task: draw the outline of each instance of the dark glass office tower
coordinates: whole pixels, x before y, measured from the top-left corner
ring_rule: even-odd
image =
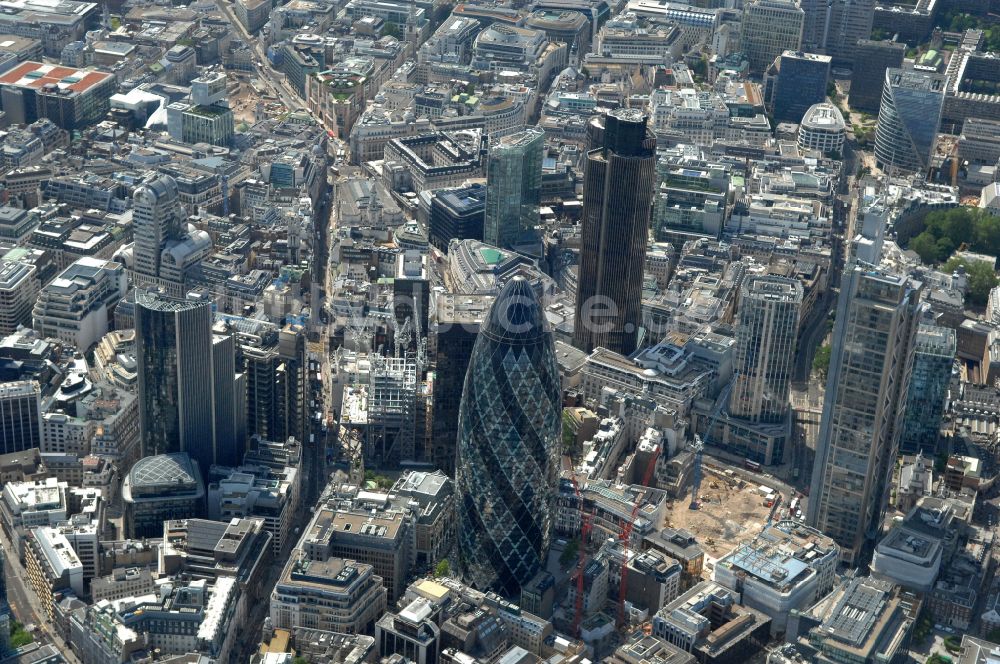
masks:
[[[143,457],[178,452],[189,452],[205,473],[214,461],[212,326],[212,314],[209,300],[169,298],[155,292],[138,291],[136,295],[135,318],[141,449]]]
[[[507,283],[490,309],[473,348],[459,412],[456,484],[458,491],[459,564],[466,581],[479,589],[494,589],[508,597],[518,597],[521,585],[530,580],[543,565],[548,547],[554,496],[556,491],[561,420],[560,379],[551,335],[545,328],[544,312],[528,282],[516,279]]]
[[[634,109],[619,109],[607,114],[602,131],[592,131],[596,147],[588,152],[585,170],[582,233],[575,322],[574,345],[588,353],[598,346],[626,355],[635,350],[641,319],[641,296],[648,231],[655,179],[655,137],[647,128],[647,116]]]

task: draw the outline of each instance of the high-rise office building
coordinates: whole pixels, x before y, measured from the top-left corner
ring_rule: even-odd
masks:
[[[488,295],[439,294],[436,299],[436,321],[433,328],[434,332],[435,361],[433,391],[432,447],[430,452],[432,464],[452,477],[455,468],[458,419],[463,387],[474,345],[484,318],[494,298]]]
[[[932,71],[893,68],[886,70],[881,104],[876,129],[874,150],[878,166],[885,171],[926,172],[929,166],[940,124],[946,89],[946,76]]]
[[[905,453],[923,452],[925,456],[936,456],[942,415],[952,374],[952,369],[957,349],[957,337],[954,329],[922,323],[918,327],[914,349],[913,366],[906,401],[904,421],[900,442],[900,452]]]
[[[797,51],[784,51],[774,63],[776,71],[772,101],[775,122],[788,122],[799,124],[810,107],[825,100],[828,80],[830,72],[831,60],[829,56]]]
[[[239,465],[243,460],[245,443],[247,438],[246,397],[246,375],[236,369],[236,344],[235,333],[227,329],[213,333],[212,344],[213,416],[214,417],[215,463],[231,467]]]
[[[742,286],[736,330],[733,388],[730,395],[729,412],[731,416],[755,422],[770,423],[783,421],[787,415],[789,386],[794,362],[803,288],[798,280],[774,276],[755,276],[747,279]]]
[[[593,131],[596,148],[587,153],[584,181],[582,232],[574,337],[574,345],[588,353],[600,346],[627,356],[635,350],[641,321],[641,294],[652,201],[656,176],[655,138],[647,128],[647,117],[635,109],[619,109],[609,113],[604,120],[604,126]]]
[[[133,194],[133,218],[135,242],[133,253],[133,268],[136,274],[154,278],[159,277],[162,254],[170,238],[178,236],[181,232],[185,216],[179,197],[176,181],[170,176],[161,174],[150,178],[137,187]]]
[[[177,183],[170,175],[156,174],[146,180],[136,188],[133,194],[133,217],[134,243],[131,250],[130,264],[133,283],[139,288],[157,288],[174,297],[181,297],[185,291],[185,284],[202,259],[212,252],[212,241],[207,232],[198,230],[186,223],[186,212],[180,201]]]
[[[452,239],[472,239],[482,241],[485,211],[486,187],[480,183],[473,183],[466,187],[438,190],[432,194],[429,218],[429,242],[443,252],[447,253],[449,244]]]
[[[875,8],[875,0],[799,0],[804,13],[802,44],[803,50],[830,55],[836,65],[849,65],[855,61],[855,46],[859,40],[867,40],[871,33]]]
[[[761,73],[774,62],[775,58],[787,50],[797,51],[801,49],[804,18],[804,13],[796,0],[753,0],[743,5],[741,29],[741,39],[742,49],[748,59],[751,72]]]
[[[508,597],[518,597],[521,586],[544,567],[550,536],[554,495],[557,490],[561,418],[561,385],[552,337],[547,329],[543,310],[529,282],[516,278],[506,284],[491,307],[473,348],[460,407],[456,480],[458,502],[459,564],[466,581],[480,589],[493,588]]]
[[[910,372],[919,303],[920,285],[903,276],[883,272],[852,260],[845,269],[837,307],[832,350],[808,511],[808,523],[836,541],[841,548],[842,562],[856,566],[869,558],[875,541],[880,536],[904,415],[903,409]]]
[[[522,243],[538,242],[535,228],[539,223],[539,214],[544,138],[544,132],[536,127],[529,127],[519,131],[493,140],[490,145],[487,164],[487,187],[484,232],[483,240],[488,244],[507,249]]]
[[[876,115],[880,109],[886,69],[902,67],[906,49],[905,43],[862,39],[857,43],[854,54],[854,60],[848,101],[852,110],[861,111]]]
[[[155,292],[137,291],[135,312],[136,352],[140,417],[141,457],[187,451],[206,474],[214,460],[214,434],[212,336],[212,311],[208,300],[170,298]]]
[[[257,336],[247,338],[238,348],[238,367],[246,376],[246,407],[248,436],[257,435],[266,440],[283,441],[292,436],[301,442],[308,439],[309,414],[306,409],[308,390],[308,372],[306,366],[306,337],[301,327],[289,326],[281,330],[267,330]]]
[[[41,392],[39,384],[35,381],[14,381],[0,384],[0,454],[7,454],[41,446]]]

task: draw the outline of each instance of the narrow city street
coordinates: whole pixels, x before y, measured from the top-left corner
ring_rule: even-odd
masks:
[[[70,664],[80,664],[78,659],[59,635],[55,631],[53,626],[48,620],[33,589],[28,585],[27,574],[4,530],[0,527],[0,544],[4,550],[6,563],[3,571],[5,575],[8,602],[15,618],[26,627],[33,625],[35,629],[33,633],[34,641],[41,645],[48,643],[54,644]]]

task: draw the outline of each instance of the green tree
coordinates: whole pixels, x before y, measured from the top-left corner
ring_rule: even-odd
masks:
[[[812,364],[812,369],[818,373],[821,377],[825,379],[828,373],[831,360],[832,348],[828,345],[824,345],[819,348],[815,352]]]
[[[297,655],[292,659],[292,664],[309,664],[309,660],[301,655]]]
[[[909,242],[909,248],[918,254],[923,262],[928,264],[938,262],[938,252],[937,241],[932,233],[924,231]]]
[[[559,561],[560,565],[563,569],[567,569],[573,565],[576,561],[579,553],[579,548],[580,544],[578,539],[574,538],[568,542],[560,556]]]
[[[31,633],[25,630],[24,625],[13,619],[10,623],[10,648],[15,650],[33,642],[33,637]]]
[[[990,290],[998,285],[998,280],[994,267],[983,261],[972,261],[957,256],[950,259],[941,267],[944,272],[952,272],[963,267],[968,278],[968,289],[966,295],[967,302],[980,306],[985,305],[988,299]]]
[[[434,574],[435,577],[444,577],[449,575],[450,571],[450,562],[446,559],[441,559],[435,567]]]

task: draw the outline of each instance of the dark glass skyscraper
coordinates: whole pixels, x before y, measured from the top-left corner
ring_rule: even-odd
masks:
[[[577,294],[574,345],[588,353],[598,346],[626,355],[635,350],[641,318],[641,297],[650,215],[656,175],[655,137],[647,130],[647,117],[635,109],[617,109],[606,116],[603,131],[594,132],[597,147],[588,152],[585,171],[581,250]]]
[[[137,291],[135,317],[141,448],[143,457],[185,451],[198,461],[204,473],[214,461],[213,380],[211,309],[209,301],[169,298],[153,292]]]
[[[459,564],[466,581],[479,589],[494,589],[509,597],[516,597],[520,589],[543,565],[548,546],[554,496],[556,491],[561,420],[560,378],[551,334],[545,329],[544,313],[536,296],[527,281],[516,279],[505,284],[486,317],[473,348],[459,412],[456,481],[458,500]]]
[[[778,67],[774,84],[773,103],[774,121],[783,122],[801,123],[804,115],[812,105],[823,102],[826,98],[827,84],[831,66],[831,57],[796,51],[785,51],[775,63]]]

